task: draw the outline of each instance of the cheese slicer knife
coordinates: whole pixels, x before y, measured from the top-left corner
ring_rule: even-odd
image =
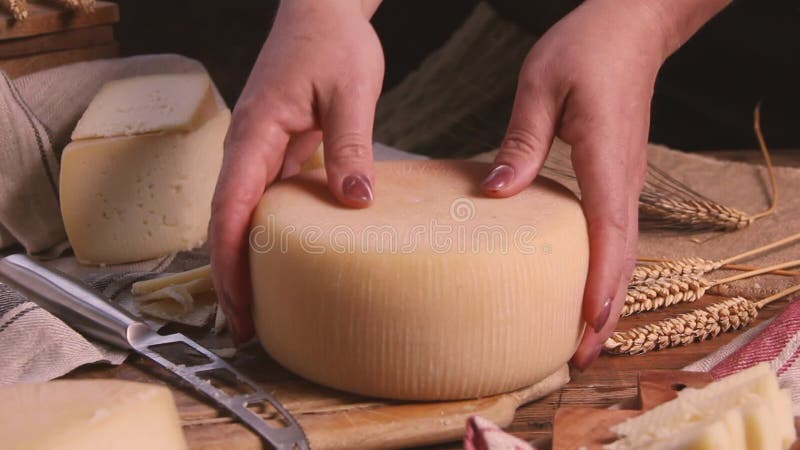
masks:
[[[262,389],[215,354],[191,339],[180,333],[161,335],[144,322],[108,302],[82,283],[64,274],[45,268],[28,256],[15,253],[0,260],[0,280],[16,290],[78,331],[86,335],[123,349],[135,351],[176,375],[221,408],[245,424],[276,450],[309,450],[310,446],[300,425],[277,399]],[[175,364],[152,348],[168,344],[184,344],[208,359],[202,363],[195,365]],[[202,373],[223,372],[248,388],[248,394],[231,394],[213,385]],[[282,419],[283,428],[270,425],[248,407],[268,403]]]

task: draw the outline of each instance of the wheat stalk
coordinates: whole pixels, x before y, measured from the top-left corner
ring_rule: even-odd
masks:
[[[609,353],[618,354],[629,354],[633,355],[655,350],[683,345],[712,338],[721,333],[741,328],[751,323],[757,316],[758,312],[754,302],[741,297],[725,300],[725,301],[657,322],[633,328],[626,331],[613,333],[604,344],[604,350]]]
[[[665,348],[680,346],[713,338],[722,333],[743,328],[752,323],[758,317],[758,311],[771,302],[787,296],[800,290],[800,285],[796,285],[756,302],[741,297],[737,297],[717,303],[677,316],[612,334],[604,343],[603,348],[607,353],[632,355]]]
[[[0,7],[10,12],[15,20],[19,21],[23,21],[28,17],[27,2],[26,0],[0,0]]]

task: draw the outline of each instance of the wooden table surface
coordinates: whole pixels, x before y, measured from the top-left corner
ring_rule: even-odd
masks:
[[[636,396],[637,374],[643,369],[679,369],[709,354],[736,337],[741,332],[731,332],[709,341],[637,356],[616,356],[602,355],[596,363],[583,373],[575,373],[571,382],[556,392],[540,400],[521,407],[518,411],[512,424],[507,430],[523,439],[545,445],[552,432],[552,422],[556,409],[563,405],[605,407]],[[671,308],[668,313],[653,313],[622,319],[620,328],[626,328],[692,309],[714,301],[712,297],[708,296],[693,304],[681,305]],[[126,372],[142,370],[142,361],[134,362],[115,369],[104,366],[92,366],[78,370],[78,377],[103,377]],[[800,167],[800,151],[775,151],[774,156],[775,164]],[[746,161],[761,161],[758,152],[708,152],[713,155]],[[769,305],[760,312],[757,323],[776,315],[786,302],[780,301]],[[458,443],[430,447],[438,450],[462,448]]]

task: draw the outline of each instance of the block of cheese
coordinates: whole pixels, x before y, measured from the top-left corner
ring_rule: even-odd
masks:
[[[269,187],[253,216],[250,249],[250,264],[254,295],[253,316],[258,336],[265,349],[285,367],[310,380],[342,390],[384,398],[431,400],[474,398],[512,390],[541,381],[570,359],[582,334],[581,305],[588,264],[588,241],[585,220],[578,200],[563,187],[542,177],[514,198],[494,199],[481,196],[477,187],[489,168],[489,164],[463,161],[388,161],[375,163],[374,203],[368,208],[355,210],[338,205],[328,191],[323,169],[305,172]]]
[[[0,387],[0,435],[2,439],[1,447],[6,450],[80,450],[93,449],[116,450],[178,450],[187,448],[180,421],[171,392],[164,386],[116,380],[58,380],[45,383],[19,384]]]
[[[89,105],[72,133],[72,140],[77,140],[104,137],[126,136],[165,131],[186,131],[195,129],[218,109],[212,82],[205,73],[150,75],[112,81],[104,85]]]
[[[702,443],[710,429],[720,423],[725,426],[727,439],[731,441],[721,448],[730,448],[778,450],[789,448],[796,438],[789,392],[778,388],[777,379],[766,364],[761,364],[721,380],[701,389],[683,389],[675,400],[663,404],[637,417],[628,420],[611,429],[623,438],[605,447],[609,450],[620,450],[652,448],[669,449],[708,448]]]

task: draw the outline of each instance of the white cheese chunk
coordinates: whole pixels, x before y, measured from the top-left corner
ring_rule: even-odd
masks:
[[[253,217],[250,252],[255,328],[264,347],[280,363],[300,375],[324,385],[371,396],[423,400],[467,398],[490,395],[534,384],[563,366],[571,357],[582,334],[581,306],[588,265],[588,237],[580,203],[567,189],[543,177],[514,197],[502,199],[486,198],[479,193],[479,184],[490,168],[488,164],[460,161],[390,161],[375,163],[374,203],[364,210],[341,207],[329,193],[323,170],[307,172],[269,187]]]
[[[191,73],[141,76],[113,81],[104,85],[89,105],[72,134],[72,141],[93,138],[126,136],[165,131],[186,131],[196,128],[217,111],[217,106],[212,83],[206,73]]]
[[[3,450],[80,450],[93,449],[116,450],[178,450],[187,448],[171,392],[164,386],[115,380],[57,380],[52,382],[33,384],[19,384],[0,387],[0,433]]]
[[[139,261],[197,247],[205,242],[213,192],[221,165],[223,141],[230,119],[230,111],[223,109],[196,130],[184,132],[167,132],[125,137],[74,141],[63,151],[60,182],[61,210],[68,238],[78,260],[88,264],[109,264]]]
[[[766,364],[762,363],[739,373],[725,378],[700,389],[687,388],[679,392],[677,398],[613,427],[612,430],[623,438],[605,447],[610,450],[624,450],[645,448],[674,449],[707,448],[694,446],[695,439],[706,435],[705,429],[715,423],[722,423],[726,428],[726,435],[729,442],[715,448],[759,450],[787,450],[796,438],[789,394],[784,390],[779,390],[777,379]]]

